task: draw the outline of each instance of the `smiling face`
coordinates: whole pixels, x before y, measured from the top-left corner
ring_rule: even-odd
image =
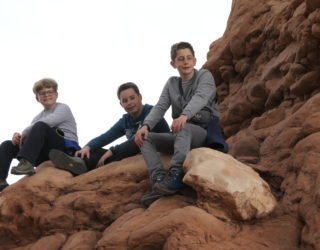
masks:
[[[142,96],[139,94],[135,92],[133,88],[129,88],[124,90],[119,93],[120,104],[125,110],[128,114],[135,118],[139,116],[141,113],[143,107],[142,102]]]
[[[191,50],[188,48],[185,48],[177,50],[176,55],[176,57],[171,61],[171,65],[176,69],[177,69],[183,81],[184,80],[189,80],[193,77],[194,71],[194,67],[196,64],[196,59],[193,54]]]
[[[36,98],[43,106],[46,110],[47,110],[51,109],[55,107],[58,96],[58,93],[52,88],[41,88],[36,94]]]

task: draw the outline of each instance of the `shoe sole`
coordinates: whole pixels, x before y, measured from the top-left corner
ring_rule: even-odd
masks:
[[[11,170],[11,174],[18,175],[26,175],[30,176],[35,174],[35,170],[27,170],[29,171],[17,170],[16,168],[12,168]]]
[[[155,194],[151,196],[151,194],[143,196],[140,201],[141,205],[146,208],[150,206],[153,202],[162,197],[163,197],[163,195],[159,193]]]
[[[9,186],[9,184],[2,184],[4,185],[0,185],[0,192],[2,192],[5,188]]]
[[[181,189],[169,189],[165,186],[160,183],[155,183],[153,187],[154,191],[162,195],[172,195],[178,192]]]
[[[49,158],[58,169],[65,170],[73,174],[74,175],[79,175],[84,173],[88,171],[87,170],[86,167],[82,164],[73,160],[71,156],[69,156],[60,150],[52,149],[49,153]]]

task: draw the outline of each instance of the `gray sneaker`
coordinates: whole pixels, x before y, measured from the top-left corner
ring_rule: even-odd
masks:
[[[171,167],[167,173],[167,174],[164,179],[160,182],[156,182],[153,187],[155,191],[161,194],[166,195],[171,195],[176,193],[181,189],[184,187],[183,179],[184,175],[184,171],[183,171],[182,167]]]
[[[84,160],[79,157],[72,157],[62,151],[56,149],[52,149],[49,153],[49,158],[57,168],[68,171],[74,175],[79,175],[84,173],[87,172],[87,168]]]
[[[163,195],[153,190],[151,192],[143,196],[140,201],[141,205],[146,208],[150,206],[153,202],[162,197],[163,197]]]
[[[153,202],[162,197],[163,195],[156,191],[152,188],[152,190],[151,192],[143,196],[140,201],[141,205],[146,208],[150,206]],[[150,179],[151,179],[152,187],[155,183],[161,183],[165,177],[167,172],[162,169],[157,169],[159,170],[156,170],[152,173]]]
[[[1,180],[0,178],[0,192],[8,186],[9,186],[9,185],[6,180]]]
[[[18,175],[31,175],[35,174],[34,166],[28,161],[25,159],[21,159],[18,165],[12,168],[11,170],[11,174]]]

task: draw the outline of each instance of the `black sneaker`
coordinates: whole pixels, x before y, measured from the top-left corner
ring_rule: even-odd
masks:
[[[160,182],[155,183],[153,187],[154,191],[155,191],[163,195],[171,195],[177,192],[183,187],[183,183],[182,181],[184,174],[183,169],[180,167],[171,167],[164,179]]]
[[[54,164],[57,168],[68,171],[74,175],[79,175],[84,173],[87,172],[87,168],[85,163],[84,160],[79,157],[74,157],[70,156],[62,151],[56,149],[52,149],[49,153],[49,158]]]
[[[8,186],[9,186],[9,185],[6,180],[1,180],[0,178],[0,192]]]
[[[35,174],[34,166],[28,161],[25,159],[21,159],[18,165],[12,168],[11,170],[11,174],[18,175],[31,175]]]

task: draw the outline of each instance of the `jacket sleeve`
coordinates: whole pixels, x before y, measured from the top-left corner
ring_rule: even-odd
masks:
[[[152,109],[148,115],[145,119],[143,123],[144,125],[148,125],[151,131],[162,118],[163,120],[164,115],[169,108],[171,104],[171,102],[169,92],[169,80],[164,87],[161,94],[159,99],[157,103]]]
[[[107,145],[115,140],[119,138],[125,134],[124,125],[124,120],[122,117],[118,122],[113,125],[109,130],[97,137],[93,139],[86,144],[86,146],[89,146],[91,150],[94,150],[102,147]]]
[[[195,80],[199,82],[198,83],[197,87],[191,99],[187,105],[185,107],[182,112],[182,114],[187,116],[189,120],[191,118],[204,107],[208,104],[209,101],[216,92],[216,89],[213,76],[212,75],[209,71],[205,70],[200,72],[199,77]]]

